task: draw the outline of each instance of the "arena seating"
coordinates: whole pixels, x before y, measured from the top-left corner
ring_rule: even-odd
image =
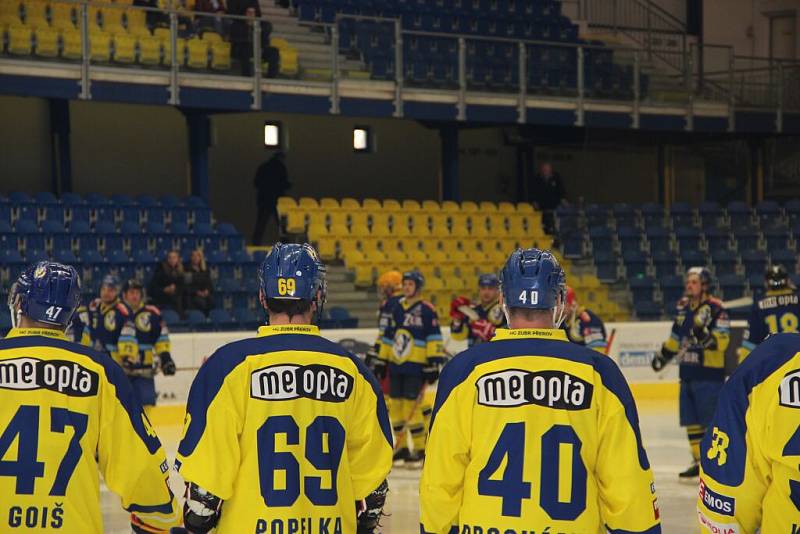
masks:
[[[55,0],[0,0],[0,41],[7,43],[5,50],[10,54],[79,60],[82,53],[80,25],[80,5],[72,3],[59,3]],[[171,66],[170,32],[168,27],[149,28],[146,22],[146,13],[142,10],[130,8],[131,0],[117,0],[102,7],[90,6],[89,11],[89,51],[92,62],[112,62],[120,64],[137,64],[141,66]],[[231,44],[221,35],[200,24],[196,29],[192,27],[192,20],[199,21],[205,17],[182,13],[179,18],[180,23],[177,56],[179,65],[199,70],[227,71],[231,69]],[[281,56],[281,75],[297,75],[297,51],[281,38],[271,44],[277,47]],[[192,11],[195,0],[188,0],[185,8]]]
[[[652,319],[670,315],[677,299],[683,294],[682,273],[690,266],[707,265],[715,275],[717,286],[714,291],[727,301],[762,291],[764,270],[770,262],[782,264],[796,277],[800,272],[796,250],[800,232],[800,201],[792,200],[781,206],[771,201],[764,201],[752,208],[741,202],[733,202],[724,207],[712,202],[705,202],[696,209],[684,203],[674,203],[668,211],[658,204],[626,205],[588,205],[581,209],[571,206],[557,210],[556,224],[566,258],[592,261],[601,280],[606,283],[625,283],[631,292],[637,317]]]
[[[295,239],[308,239],[316,245],[323,259],[330,262],[340,261],[354,273],[356,286],[371,287],[379,273],[390,269],[407,270],[417,268],[426,276],[425,297],[436,305],[442,323],[449,324],[449,304],[455,296],[476,294],[477,274],[498,271],[512,250],[519,246],[552,247],[552,239],[543,232],[540,213],[534,211],[530,204],[455,202],[448,201],[384,200],[343,198],[340,202],[332,198],[317,199],[281,197],[278,208],[285,232]],[[565,261],[569,283],[574,286],[580,298],[591,305],[608,320],[625,318],[625,310],[609,299],[607,290],[594,275],[570,274],[569,262]]]
[[[561,14],[561,3],[554,0],[378,0],[298,0],[295,4],[300,21],[338,23],[340,50],[358,54],[367,63],[374,79],[392,79],[395,71],[394,30],[393,23],[343,17],[342,15],[400,18],[404,31],[431,32],[476,37],[466,41],[467,83],[473,89],[516,90],[519,86],[519,50],[516,43],[491,39],[517,39],[542,42],[526,47],[527,86],[529,90],[553,93],[575,91],[577,84],[577,50],[575,46],[547,46],[546,42],[592,45],[585,50],[584,81],[587,95],[631,98],[633,93],[633,68],[613,64],[613,53],[599,42],[586,42],[579,39],[577,25]],[[403,40],[404,76],[406,83],[442,87],[458,86],[458,42],[456,38],[407,34]],[[646,91],[647,77],[641,76],[642,92]]]
[[[216,223],[208,206],[198,197],[163,196],[159,199],[144,195],[134,198],[124,195],[105,196],[96,194],[79,195],[67,193],[58,198],[50,193],[38,193],[34,196],[17,192],[0,198],[0,301],[6,302],[8,290],[22,268],[36,260],[49,258],[77,266],[82,275],[85,301],[96,296],[103,276],[112,270],[123,280],[135,277],[147,285],[157,264],[170,249],[179,250],[185,262],[193,248],[203,249],[215,287],[215,309],[206,317],[202,314],[192,313],[183,318],[169,313],[169,324],[174,331],[193,330],[226,330],[236,328],[251,329],[263,322],[257,298],[258,291],[256,273],[258,264],[265,254],[263,250],[250,254],[245,249],[244,237],[229,223]],[[326,327],[353,327],[355,320],[341,310],[331,310],[323,323]],[[0,310],[0,332],[11,324],[4,305]]]

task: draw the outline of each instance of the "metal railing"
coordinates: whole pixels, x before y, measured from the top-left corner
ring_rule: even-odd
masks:
[[[394,115],[402,118],[404,97],[409,89],[440,89],[456,97],[457,117],[465,120],[468,94],[490,94],[516,97],[518,122],[527,121],[527,98],[532,95],[570,99],[577,103],[577,123],[582,125],[586,100],[632,102],[632,124],[638,126],[640,104],[658,104],[669,98],[691,106],[697,98],[743,106],[799,109],[800,63],[736,57],[730,47],[690,46],[686,49],[596,45],[580,43],[493,37],[403,29],[402,19],[339,14],[334,23],[300,22],[323,35],[329,47],[329,72],[309,77],[300,69],[296,78],[330,85],[331,113],[340,113],[341,84],[348,74],[342,67],[342,55],[361,62],[369,77],[394,83]],[[274,66],[266,74],[261,67],[266,58],[262,38],[267,29],[268,19],[192,11],[173,4],[168,10],[81,0],[52,0],[50,6],[67,5],[73,10],[75,28],[59,30],[59,50],[54,56],[80,62],[80,98],[90,99],[92,74],[109,66],[136,67],[136,74],[152,72],[168,75],[169,104],[180,105],[182,81],[191,78],[212,80],[221,76],[247,83],[252,89],[252,109],[262,109],[262,81],[279,75]],[[345,32],[344,22],[362,21],[378,25],[381,30],[366,37],[379,39],[374,58],[365,48],[364,36],[354,27]],[[444,51],[438,64],[429,63],[422,51],[415,57],[408,56],[420,40],[437,41]],[[654,65],[666,64],[667,77],[646,76],[643,64]],[[601,0],[574,0],[576,9],[588,15]],[[79,34],[80,54],[65,54],[69,35]],[[650,6],[641,0],[616,0],[621,3]],[[652,35],[663,31],[655,24],[649,30]],[[48,24],[55,28],[54,7]],[[375,57],[386,66],[380,74]],[[32,50],[38,54],[38,32]]]

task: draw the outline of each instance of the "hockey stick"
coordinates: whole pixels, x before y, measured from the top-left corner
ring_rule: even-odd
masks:
[[[612,329],[610,334],[608,338],[607,344],[604,352],[606,356],[607,355],[610,355],[611,351],[611,347],[614,341],[616,333],[616,329]]]
[[[402,448],[400,444],[406,440],[406,433],[413,415],[422,403],[427,389],[427,384],[424,383],[413,405],[406,418],[403,426],[395,437],[395,444],[393,450],[395,452]]]
[[[480,320],[480,318],[477,312],[471,307],[466,305],[462,305],[456,309],[463,314],[472,321]]]

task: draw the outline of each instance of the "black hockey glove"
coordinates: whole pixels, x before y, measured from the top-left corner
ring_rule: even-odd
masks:
[[[422,371],[423,381],[428,384],[434,384],[438,380],[442,366],[440,362],[430,362],[424,367]]]
[[[373,347],[366,353],[365,363],[379,381],[385,379],[387,372],[387,363],[378,357],[378,353],[375,347]]]
[[[678,354],[663,347],[660,354],[656,354],[653,358],[651,362],[651,366],[655,372],[659,372]]]
[[[193,483],[186,483],[185,503],[183,511],[184,519],[184,524],[187,530],[193,534],[205,534],[217,526],[221,514],[223,501],[219,498]]]
[[[357,534],[372,534],[379,525],[380,518],[383,514],[383,509],[387,494],[389,490],[387,482],[384,480],[379,487],[367,496],[365,500],[357,503]]]
[[[164,352],[159,355],[161,370],[165,376],[170,376],[175,375],[176,371],[176,366],[169,352]]]

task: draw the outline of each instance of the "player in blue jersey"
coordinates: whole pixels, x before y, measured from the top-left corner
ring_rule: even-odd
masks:
[[[748,321],[748,328],[745,333],[742,345],[737,351],[740,363],[760,343],[769,335],[777,333],[797,333],[800,320],[800,296],[791,281],[788,273],[782,265],[770,265],[765,274],[765,292],[758,298],[754,300]]]
[[[675,357],[679,360],[680,392],[679,403],[680,425],[686,427],[693,463],[678,476],[685,479],[697,477],[699,473],[699,446],[713,415],[725,377],[725,354],[729,341],[729,320],[721,301],[710,294],[712,282],[710,273],[705,267],[692,267],[687,272],[685,283],[685,296],[677,303],[676,314],[669,339],[663,344],[660,354],[655,355],[652,362],[653,370],[660,371]]]
[[[502,300],[510,329],[499,329],[491,342],[479,344],[458,355],[444,367],[438,387],[427,455],[420,484],[421,532],[438,534],[459,533],[628,533],[661,533],[652,472],[642,443],[635,403],[624,377],[612,360],[587,348],[569,342],[560,326],[565,304],[564,272],[555,257],[548,251],[529,249],[512,252],[501,274]]]
[[[398,465],[407,464],[411,467],[417,467],[423,460],[427,435],[427,428],[424,398],[426,385],[435,383],[444,360],[444,351],[437,313],[433,305],[422,299],[421,295],[425,279],[419,271],[407,271],[402,276],[403,297],[395,304],[389,325],[385,331],[379,357],[389,363],[390,383],[390,403],[389,410],[395,435],[397,449],[394,460]],[[409,432],[414,450],[410,451],[407,446],[406,428]]]
[[[587,308],[580,305],[577,299],[573,288],[567,286],[566,306],[567,304],[566,318],[564,324],[564,329],[568,338],[571,342],[586,346],[601,353],[606,354],[607,350],[607,338],[605,326],[602,320],[594,312]]]
[[[218,534],[249,532],[262,533],[371,533],[376,528],[387,490],[385,479],[391,467],[392,437],[387,413],[378,382],[362,361],[337,344],[322,337],[313,322],[320,316],[326,296],[325,268],[311,245],[276,243],[259,268],[259,299],[269,316],[269,326],[260,327],[257,336],[222,346],[201,366],[189,393],[184,431],[175,464],[187,483],[184,523],[192,533],[205,533],[214,528]]]
[[[176,367],[170,353],[171,347],[168,328],[156,306],[145,304],[144,286],[136,280],[127,280],[122,287],[122,301],[128,309],[130,321],[133,325],[136,338],[137,354],[134,358],[126,357],[122,360],[123,367],[139,397],[141,403],[148,409],[156,404],[156,394],[154,377],[158,368],[167,376],[175,375]]]
[[[120,367],[104,354],[67,340],[64,333],[78,305],[80,294],[80,282],[77,271],[72,267],[44,260],[26,269],[12,288],[9,301],[14,326],[6,339],[0,341],[0,510],[0,532],[101,534],[104,530],[100,504],[100,472],[107,487],[121,498],[123,508],[131,513],[131,528],[136,534],[165,532],[181,523],[176,502],[168,486],[168,465],[163,449]]]
[[[380,275],[376,284],[381,301],[379,306],[378,317],[378,335],[372,350],[367,353],[366,363],[383,385],[387,377],[387,362],[379,358],[381,344],[387,330],[391,324],[394,308],[402,297],[402,275],[399,271],[391,270]]]
[[[465,297],[457,297],[451,304],[450,315],[452,319],[451,328],[451,337],[456,340],[468,340],[470,346],[476,344],[488,341],[492,339],[497,328],[504,328],[506,324],[506,319],[499,302],[499,279],[495,273],[484,273],[478,277],[478,302],[474,304]]]
[[[701,445],[701,475],[697,511],[702,534],[800,533],[800,335],[776,333],[759,344],[728,380],[722,390],[715,414]]]
[[[122,302],[119,295],[120,287],[119,279],[114,275],[108,274],[101,281],[99,298],[92,300],[87,307],[87,314],[91,344],[94,349],[109,354],[118,364],[122,365],[124,359],[135,359],[138,352],[136,344],[135,331],[128,308]]]

